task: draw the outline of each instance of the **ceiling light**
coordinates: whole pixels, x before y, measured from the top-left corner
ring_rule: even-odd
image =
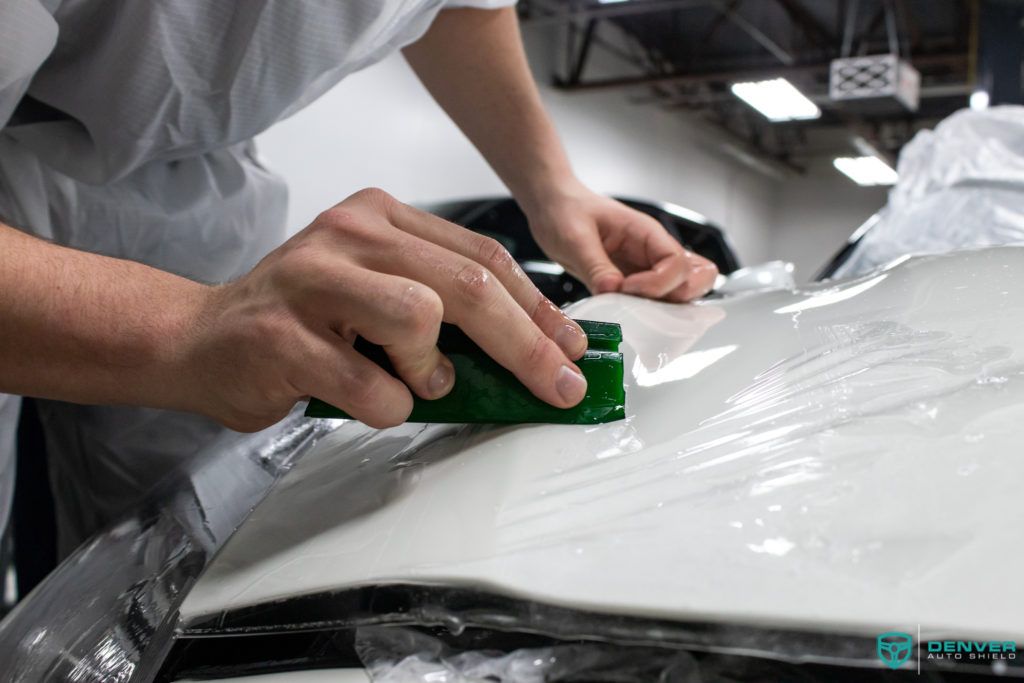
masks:
[[[983,90],[975,90],[970,96],[969,100],[970,108],[973,110],[984,110],[988,108],[990,98],[988,93]]]
[[[734,83],[731,87],[731,92],[774,122],[815,119],[821,116],[821,110],[787,80],[783,78],[753,82]]]
[[[864,186],[894,185],[899,177],[894,169],[876,156],[863,156],[861,157],[842,157],[834,159],[833,163],[836,168],[859,185]]]

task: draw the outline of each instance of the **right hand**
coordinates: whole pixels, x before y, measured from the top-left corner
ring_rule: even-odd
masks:
[[[586,382],[573,360],[581,357],[587,346],[584,332],[536,289],[504,248],[498,242],[401,203],[378,189],[362,190],[320,215],[313,223],[263,259],[252,271],[235,282],[209,289],[199,305],[191,335],[182,352],[182,371],[191,378],[190,408],[239,431],[255,431],[282,419],[297,401],[313,395],[339,407],[366,424],[380,428],[401,424],[412,411],[412,393],[429,400],[448,394],[456,380],[451,363],[435,346],[442,320],[454,323],[541,399],[562,409],[578,404],[585,394]],[[351,348],[357,335],[385,348],[402,382]]]

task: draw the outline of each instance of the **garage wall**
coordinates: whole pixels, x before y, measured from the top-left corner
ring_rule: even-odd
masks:
[[[797,261],[798,273],[808,277],[860,221],[883,203],[884,191],[859,189],[822,160],[808,177],[777,180],[722,153],[723,138],[717,130],[680,114],[631,103],[628,97],[646,94],[642,90],[565,93],[547,85],[553,61],[559,59],[558,36],[551,27],[530,25],[523,27],[527,50],[546,104],[561,133],[577,173],[598,192],[669,201],[696,210],[727,229],[745,265],[778,257]],[[428,95],[399,54],[349,78],[312,105],[266,132],[258,141],[265,160],[290,182],[290,225],[298,231],[320,211],[362,187],[379,185],[406,202],[427,202],[507,192],[504,186]],[[598,60],[588,65],[588,77],[623,73],[623,67],[595,52]]]
[[[298,230],[320,211],[364,186],[379,185],[406,202],[422,202],[507,192],[499,180],[428,95],[400,56],[396,55],[349,78],[312,105],[266,132],[257,142],[269,166],[286,176],[291,190],[290,224]],[[697,211],[729,229],[743,262],[750,263],[768,256],[775,181],[715,152],[715,132],[688,125],[679,115],[629,103],[623,91],[566,95],[547,86],[554,38],[547,27],[525,27],[525,40],[547,105],[561,133],[577,173],[597,191],[670,201]]]
[[[775,257],[795,262],[797,281],[804,281],[810,278],[839,248],[854,230],[884,205],[888,194],[888,187],[860,187],[838,172],[832,165],[832,157],[810,160],[807,175],[794,177],[780,184],[775,213],[773,218],[772,245],[768,251]]]

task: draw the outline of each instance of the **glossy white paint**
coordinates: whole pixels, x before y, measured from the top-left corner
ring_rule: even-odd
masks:
[[[783,625],[866,634],[895,629],[1024,640],[1024,550],[1016,531],[1024,514],[1024,248],[1002,248],[911,260],[861,279],[800,290],[755,293],[684,307],[609,294],[584,301],[573,315],[623,324],[628,404],[626,421],[598,426],[527,425],[502,428],[403,427],[376,434],[353,422],[339,428],[296,466],[230,541],[185,601],[184,619],[291,595],[386,581],[450,582],[482,586],[558,604],[672,618]]]

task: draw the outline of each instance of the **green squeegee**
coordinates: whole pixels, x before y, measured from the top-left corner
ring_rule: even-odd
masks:
[[[556,408],[535,397],[513,374],[496,363],[458,328],[443,323],[437,346],[454,364],[455,382],[450,393],[440,399],[428,400],[415,397],[409,422],[434,423],[539,423],[594,424],[624,419],[623,358],[618,348],[622,338],[620,325],[612,323],[578,320],[588,339],[588,350],[576,363],[588,381],[587,393],[581,403],[569,409]],[[354,347],[394,375],[394,370],[384,350],[359,338]],[[313,397],[304,413],[310,417],[349,418],[347,413]]]

